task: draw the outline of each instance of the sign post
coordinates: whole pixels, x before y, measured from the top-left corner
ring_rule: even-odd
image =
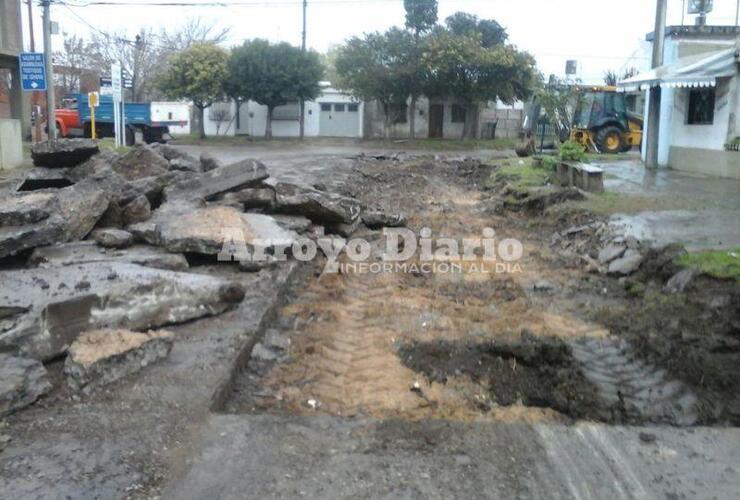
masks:
[[[22,86],[23,91],[28,91],[32,92],[35,116],[36,142],[41,141],[41,110],[38,104],[38,95],[37,91],[46,91],[46,72],[45,61],[43,53],[30,52],[30,53],[20,53],[20,67]],[[32,5],[29,2],[29,10]]]
[[[111,66],[111,84],[114,112],[114,125],[116,142],[116,146],[121,148],[125,143],[125,137],[123,136],[122,115],[122,74],[120,64],[113,63]]]
[[[91,115],[91,138],[96,140],[96,137],[95,109],[99,104],[99,94],[96,92],[90,92],[88,95],[88,105],[90,109]]]
[[[22,87],[23,91],[46,91],[47,87],[45,65],[43,53],[20,53],[20,68]]]

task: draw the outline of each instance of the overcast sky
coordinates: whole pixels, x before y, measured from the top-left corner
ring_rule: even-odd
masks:
[[[644,68],[649,63],[645,35],[654,28],[655,0],[439,0],[440,20],[457,11],[466,11],[484,18],[495,19],[507,28],[512,43],[534,54],[540,70],[546,75],[553,73],[562,75],[567,58],[579,60],[581,77],[587,82],[599,80],[607,69]],[[143,27],[174,29],[189,18],[200,17],[219,26],[231,28],[228,45],[235,45],[246,39],[257,37],[300,44],[301,18],[301,0],[221,0],[226,6],[156,6],[160,2],[175,1],[212,4],[216,0],[109,0],[145,3],[149,5],[84,6],[87,0],[67,0],[68,4],[80,4],[77,8],[56,4],[52,6],[52,18],[59,23],[61,32],[89,35],[93,29],[126,31],[131,38]],[[404,22],[403,0],[308,0],[308,45],[321,52],[353,35],[384,29]],[[734,24],[737,0],[715,0],[715,11],[709,15],[709,24]],[[669,0],[668,24],[681,24],[683,0]],[[35,7],[34,13],[37,38],[40,33],[40,7]],[[61,43],[61,36],[55,36],[55,48]],[[686,16],[686,24],[693,23],[693,16]]]

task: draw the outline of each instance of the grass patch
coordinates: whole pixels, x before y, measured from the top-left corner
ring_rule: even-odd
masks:
[[[705,251],[685,254],[679,258],[679,265],[686,267],[695,267],[705,274],[720,279],[733,279],[740,283],[740,247],[733,250],[713,251]]]
[[[123,154],[127,153],[131,148],[127,146],[116,147],[115,143],[115,139],[110,137],[106,137],[108,138],[97,139],[99,146],[101,150],[105,150],[105,149],[114,151]]]
[[[552,170],[548,168],[533,166],[532,158],[519,160],[505,161],[499,165],[486,183],[486,188],[491,188],[507,184],[516,191],[525,191],[531,188],[535,188],[544,186],[552,182]]]

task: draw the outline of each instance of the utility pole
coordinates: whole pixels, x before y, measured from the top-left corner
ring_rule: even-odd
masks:
[[[39,102],[39,93],[35,90],[32,94],[32,101],[35,114],[35,142],[41,142],[41,116]],[[33,20],[32,3],[33,0],[28,0],[28,17],[30,41],[30,51],[35,53],[35,41]]]
[[[47,117],[48,139],[53,140],[57,138],[56,132],[54,82],[52,55],[51,30],[50,5],[51,0],[42,0],[43,10],[43,31],[44,53],[47,83]]]
[[[303,0],[303,19],[302,42],[302,51],[305,52],[306,51],[307,21],[307,0]],[[300,122],[299,126],[300,130],[299,134],[302,141],[305,135],[305,100],[301,98],[300,105]]]
[[[651,87],[649,94],[648,127],[648,134],[646,146],[646,166],[649,168],[658,168],[659,133],[660,123],[661,89],[659,83],[655,87]],[[667,0],[657,0],[656,16],[653,45],[652,60],[652,68],[657,68],[663,64],[665,36],[665,29],[667,13]]]

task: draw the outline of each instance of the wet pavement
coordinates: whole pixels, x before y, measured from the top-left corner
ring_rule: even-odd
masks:
[[[651,240],[656,247],[677,241],[683,244],[690,250],[723,249],[740,247],[740,181],[688,174],[668,169],[649,170],[638,160],[623,161],[595,164],[605,170],[605,187],[607,192],[614,192],[631,196],[652,197],[657,201],[683,207],[679,209],[648,211],[629,214],[615,214],[611,220],[628,234],[642,240]]]

